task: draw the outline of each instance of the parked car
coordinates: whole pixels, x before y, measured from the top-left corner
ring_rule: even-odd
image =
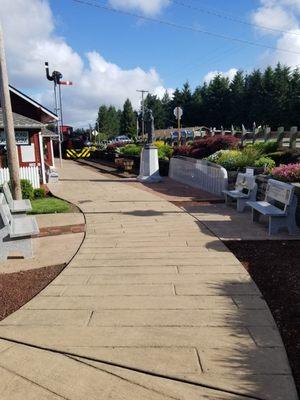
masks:
[[[119,143],[130,143],[131,141],[131,140],[128,136],[124,135],[119,135],[121,136],[117,136],[114,140],[114,142]]]

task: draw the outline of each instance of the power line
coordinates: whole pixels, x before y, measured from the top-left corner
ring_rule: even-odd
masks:
[[[156,23],[174,28],[205,34],[209,36],[216,37],[231,41],[245,44],[258,47],[289,53],[300,55],[300,52],[295,51],[281,48],[279,48],[261,43],[246,40],[233,37],[204,30],[198,28],[192,27],[186,25],[182,25],[172,22],[151,17],[140,15],[135,13],[114,8],[107,6],[94,3],[86,0],[71,0],[74,2],[104,10],[110,12],[121,14]]]
[[[183,2],[179,0],[170,0],[172,3],[189,9],[217,17],[223,19],[254,27],[279,33],[282,33],[291,35],[300,36],[300,33],[292,32],[269,27],[262,25],[252,23],[247,21],[227,14],[223,11],[218,11],[211,9],[201,7],[201,8],[190,5]]]

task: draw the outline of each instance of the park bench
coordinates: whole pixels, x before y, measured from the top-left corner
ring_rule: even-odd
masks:
[[[8,184],[6,181],[3,185],[2,189],[5,197],[10,209],[11,213],[15,214],[20,213],[20,214],[25,213],[26,213],[32,210],[31,204],[30,200],[26,199],[22,200],[13,200],[13,198]]]
[[[0,260],[5,261],[11,252],[17,252],[22,254],[24,258],[29,258],[33,257],[32,243],[31,236],[39,234],[39,230],[37,222],[35,218],[30,216],[20,216],[16,218],[12,215],[9,207],[3,194],[0,192],[0,216],[2,221],[0,223]]]
[[[248,201],[251,200],[255,201],[257,192],[257,185],[255,181],[255,176],[248,174],[239,173],[236,181],[234,190],[223,190],[223,194],[225,195],[225,202],[227,206],[233,200],[235,200],[237,205],[237,212],[243,212],[246,206]]]
[[[252,209],[252,222],[258,222],[261,215],[268,217],[269,221],[269,235],[278,233],[280,228],[287,228],[290,235],[297,232],[297,228],[295,216],[297,205],[297,198],[294,194],[294,188],[292,185],[271,179],[268,182],[264,201],[248,201],[247,203]]]

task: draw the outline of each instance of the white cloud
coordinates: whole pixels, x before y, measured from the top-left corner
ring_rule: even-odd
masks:
[[[252,21],[256,24],[283,31],[283,32],[268,31],[264,29],[258,29],[259,32],[265,34],[276,34],[278,37],[275,46],[278,50],[265,52],[261,58],[262,65],[274,65],[279,62],[286,65],[293,67],[300,65],[300,27],[299,23],[300,9],[300,0],[260,0],[261,6],[252,14]],[[287,50],[290,52],[284,51],[280,50]]]
[[[209,83],[215,76],[219,75],[229,78],[230,82],[233,79],[238,70],[239,69],[233,68],[232,68],[225,72],[220,71],[216,71],[218,70],[208,72],[203,79],[204,82]]]
[[[109,0],[109,2],[112,6],[117,8],[124,9],[135,10],[143,12],[146,15],[152,16],[158,14],[161,10],[169,5],[170,1],[171,0]]]
[[[278,49],[290,49],[299,54],[284,52],[278,50],[271,52],[267,52],[262,56],[262,61],[264,65],[274,65],[279,62],[283,64],[292,67],[290,68],[300,67],[300,28],[289,31],[298,35],[291,35],[287,33],[282,35],[277,41],[277,45]]]
[[[54,18],[47,0],[0,0],[1,16],[10,14],[11,18],[3,18],[2,20],[9,71],[10,83],[34,96],[45,105],[52,108],[53,104],[53,96],[51,83],[45,79],[44,61],[49,61],[50,71],[54,69],[62,71],[65,79],[74,81],[74,86],[62,88],[64,108],[64,119],[65,123],[77,126],[85,126],[89,123],[94,123],[100,103],[116,105],[118,107],[122,106],[127,97],[132,101],[134,107],[139,107],[140,97],[136,90],[142,88],[155,93],[164,91],[162,81],[154,68],[145,71],[138,67],[126,70],[115,64],[108,62],[98,52],[89,51],[82,57],[68,45],[64,38],[58,37],[55,33],[55,27]]]
[[[274,29],[273,31],[271,30],[262,29],[258,28],[260,31],[266,34],[279,34],[275,30],[288,30],[292,28],[297,26],[297,20],[293,13],[279,5],[273,4],[265,5],[259,8],[253,13],[252,18],[252,22],[262,27],[271,28],[269,29]]]

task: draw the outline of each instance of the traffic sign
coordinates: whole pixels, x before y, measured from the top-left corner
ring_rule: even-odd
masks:
[[[183,111],[181,107],[175,107],[173,113],[174,111],[174,114],[177,120],[180,120],[183,114]]]

